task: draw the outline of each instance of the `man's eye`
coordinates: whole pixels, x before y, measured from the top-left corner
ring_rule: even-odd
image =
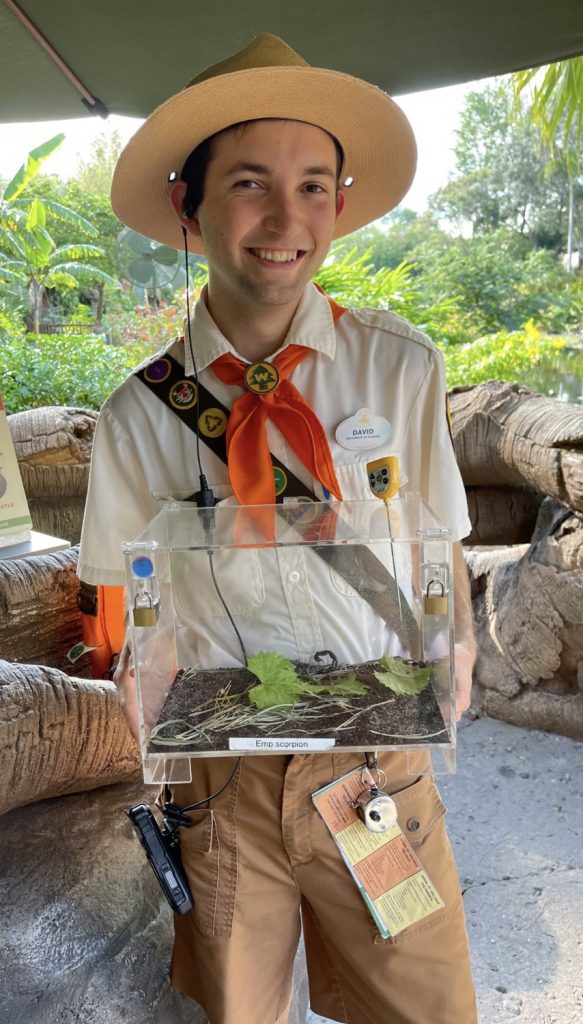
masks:
[[[260,188],[260,184],[256,181],[248,179],[242,179],[244,180],[237,181],[235,187],[239,188],[248,189],[253,189]]]
[[[322,193],[327,190],[321,185],[317,183],[308,183],[305,187],[307,192],[316,193]]]

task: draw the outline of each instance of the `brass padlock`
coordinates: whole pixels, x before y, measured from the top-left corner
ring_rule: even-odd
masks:
[[[448,611],[448,599],[443,582],[438,579],[432,579],[428,584],[424,602],[424,608],[425,614],[432,615],[447,615]],[[438,588],[439,593],[431,592]]]
[[[156,625],[157,621],[157,610],[153,605],[149,595],[141,595],[149,600],[149,604],[143,605],[134,604],[133,615],[134,626],[139,627],[151,627]]]

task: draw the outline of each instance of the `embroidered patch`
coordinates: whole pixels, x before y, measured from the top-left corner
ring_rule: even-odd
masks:
[[[190,380],[183,379],[174,384],[170,390],[169,395],[169,400],[173,407],[182,410],[188,409],[194,406],[197,401],[197,392],[196,385]]]

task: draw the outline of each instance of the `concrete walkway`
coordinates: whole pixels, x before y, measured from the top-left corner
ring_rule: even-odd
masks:
[[[438,778],[438,785],[448,807],[448,826],[462,882],[478,999],[480,1024],[504,1024],[515,1019],[522,1024],[583,1024],[583,776],[581,770],[582,743],[550,734],[525,730],[488,719],[464,722],[460,730],[457,774]],[[325,1018],[309,1013],[306,1024],[330,1024]]]

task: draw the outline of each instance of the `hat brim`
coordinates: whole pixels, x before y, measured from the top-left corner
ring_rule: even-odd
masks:
[[[326,130],[341,143],[345,156],[342,178],[353,177],[353,184],[345,190],[346,202],[334,237],[339,238],[382,216],[398,204],[412,184],[416,165],[416,144],[410,124],[396,103],[376,86],[340,72],[304,66],[254,68],[218,76],[186,88],[160,105],[137,131],[119,156],[112,183],[112,209],[126,225],[151,238],[178,249],[183,247],[182,228],[170,201],[172,171],[179,179],[182,166],[193,149],[208,137],[240,121],[271,118],[305,121]],[[194,251],[204,252],[202,247],[194,245]]]

